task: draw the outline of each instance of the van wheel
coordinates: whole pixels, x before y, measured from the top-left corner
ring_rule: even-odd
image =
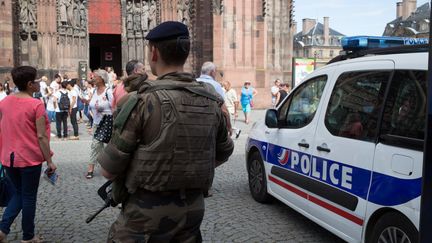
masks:
[[[263,203],[267,203],[271,202],[272,197],[267,193],[267,185],[264,165],[259,153],[255,152],[250,155],[248,163],[248,178],[250,191],[253,198],[258,202]]]
[[[374,226],[370,239],[370,242],[368,239],[368,243],[384,243],[388,242],[397,243],[418,243],[418,232],[414,225],[404,216],[399,213],[395,212],[390,212],[381,217]]]

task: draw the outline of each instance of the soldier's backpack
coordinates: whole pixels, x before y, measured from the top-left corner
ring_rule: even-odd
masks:
[[[67,92],[65,93],[64,93],[60,91],[59,91],[61,95],[58,103],[59,105],[60,112],[61,111],[68,111],[70,107],[70,100]]]

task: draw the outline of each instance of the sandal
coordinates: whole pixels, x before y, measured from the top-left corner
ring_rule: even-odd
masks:
[[[88,172],[86,176],[87,179],[92,179],[94,177],[93,172]]]
[[[44,242],[43,237],[39,236],[35,236],[30,240],[21,240],[21,243],[42,243]]]

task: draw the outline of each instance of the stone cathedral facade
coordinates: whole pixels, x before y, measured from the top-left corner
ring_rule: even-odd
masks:
[[[6,80],[12,67],[20,65],[30,65],[36,67],[41,74],[52,78],[55,73],[67,74],[71,77],[86,78],[91,69],[113,66],[118,76],[122,76],[126,62],[132,59],[137,59],[146,63],[146,51],[144,37],[156,25],[167,20],[181,21],[189,27],[192,45],[191,54],[185,69],[199,75],[202,62],[213,61],[218,67],[219,72],[218,81],[229,80],[235,88],[240,88],[247,79],[259,92],[257,103],[264,107],[270,103],[270,88],[275,78],[279,78],[286,82],[291,82],[293,30],[291,26],[293,5],[292,0],[111,0],[0,0],[0,82]]]

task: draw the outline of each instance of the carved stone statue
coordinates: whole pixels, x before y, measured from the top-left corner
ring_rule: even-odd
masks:
[[[73,6],[73,21],[72,26],[76,28],[80,28],[81,21],[80,20],[80,7],[81,1],[79,0],[75,0]]]
[[[28,21],[30,25],[34,28],[36,28],[37,18],[36,16],[37,12],[37,4],[36,0],[31,0],[29,1],[28,10]]]
[[[28,23],[28,1],[26,0],[19,0],[19,5],[20,9],[19,20],[20,26],[22,30],[28,31],[27,25]]]
[[[147,30],[148,32],[149,24],[149,7],[148,3],[144,2],[142,9],[141,20],[141,22],[142,30],[146,32]]]
[[[157,4],[155,0],[151,0],[150,3],[149,11],[148,24],[148,29],[150,30],[156,27],[157,21]]]
[[[68,8],[70,8],[71,2],[68,0],[59,0],[59,20],[61,24],[62,25],[66,25],[71,24],[67,21],[69,20],[68,15]]]
[[[67,16],[68,24],[71,26],[75,25],[74,24],[74,20],[73,15],[74,11],[73,11],[74,6],[73,6],[72,2],[69,2],[66,9],[67,9]]]
[[[133,30],[133,5],[132,1],[128,0],[126,6],[126,29],[129,30]]]
[[[33,31],[36,29],[37,19],[36,15],[37,13],[37,9],[36,11],[37,5],[36,0],[19,0],[20,13],[19,14],[19,23],[22,30],[22,31],[29,32]]]
[[[138,1],[137,3],[135,3],[133,11],[134,26],[134,30],[136,31],[140,31],[142,30],[141,23],[141,5]]]
[[[79,7],[80,9],[80,25],[81,29],[84,29],[84,31],[87,27],[87,20],[86,7],[84,2],[81,2]]]

